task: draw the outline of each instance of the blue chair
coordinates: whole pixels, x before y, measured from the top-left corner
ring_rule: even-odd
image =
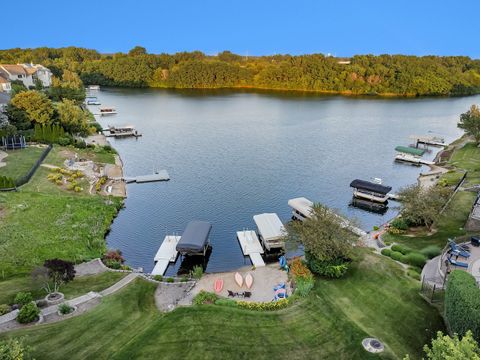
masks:
[[[457,261],[451,258],[451,257],[452,256],[448,257],[448,261],[451,262],[449,263],[455,266],[466,268],[468,268],[468,264],[466,263]]]
[[[450,249],[452,254],[464,257],[464,258],[468,258],[470,257],[470,253],[467,251],[458,246],[456,243],[450,240],[449,239],[449,243]]]

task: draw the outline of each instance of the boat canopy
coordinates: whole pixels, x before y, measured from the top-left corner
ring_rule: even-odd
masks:
[[[195,220],[188,223],[176,247],[176,250],[184,254],[194,254],[203,253],[204,249],[207,244],[209,236],[212,226],[209,222],[203,221],[199,221]]]
[[[277,240],[285,236],[285,229],[277,214],[275,213],[262,213],[264,214],[254,215],[253,218],[257,226],[258,232],[262,236],[263,240],[267,241]]]
[[[392,187],[378,184],[358,179],[354,179],[350,184],[350,187],[358,189],[365,190],[381,194],[385,194],[389,193],[392,189]]]
[[[395,149],[396,151],[413,155],[418,156],[422,156],[425,152],[425,150],[411,147],[403,146],[397,146]]]
[[[305,216],[306,217],[310,217],[312,211],[313,203],[313,202],[304,197],[298,197],[300,198],[296,198],[288,200],[288,205],[293,209],[299,212]]]

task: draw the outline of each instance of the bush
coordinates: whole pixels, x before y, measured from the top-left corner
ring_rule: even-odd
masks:
[[[80,149],[85,149],[87,147],[85,141],[83,140],[75,140],[74,146]]]
[[[191,272],[191,277],[198,280],[199,279],[203,276],[203,268],[200,266],[195,266]]]
[[[63,303],[58,306],[58,308],[59,312],[63,315],[66,315],[72,313],[74,309],[73,307],[66,303]]]
[[[402,253],[404,255],[406,255],[413,251],[409,248],[405,246],[398,244],[394,244],[391,248],[392,251],[394,251]]]
[[[295,294],[297,294],[302,297],[306,297],[310,292],[313,288],[315,283],[314,280],[313,276],[309,276],[311,277],[297,277],[296,279],[296,283]]]
[[[15,295],[14,303],[19,305],[20,307],[32,302],[33,300],[32,294],[29,292],[18,292],[16,296]]]
[[[339,278],[343,276],[347,272],[349,263],[348,259],[339,258],[334,260],[328,261],[323,261],[315,259],[306,252],[307,263],[311,271],[319,275],[328,277],[333,278]]]
[[[289,272],[295,279],[302,278],[311,278],[313,277],[312,273],[309,269],[299,257],[297,257],[291,261],[289,268]]]
[[[239,307],[250,310],[261,311],[270,311],[282,309],[288,306],[291,298],[287,298],[285,299],[281,299],[277,301],[269,302],[254,302],[238,301],[237,303],[238,307]]]
[[[402,218],[396,218],[389,223],[390,227],[392,227],[399,230],[404,231],[408,230],[409,227],[407,222]]]
[[[430,245],[419,251],[428,258],[431,259],[441,254],[441,250],[438,246],[434,245]]]
[[[166,282],[169,283],[174,283],[175,279],[171,277],[167,277],[169,278],[166,278]]]
[[[381,253],[382,255],[390,257],[391,256],[392,250],[387,248],[383,249],[382,248]]]
[[[396,251],[392,251],[390,255],[390,256],[393,260],[400,261],[404,255],[400,252]]]
[[[0,304],[0,316],[10,312],[11,311],[11,307],[9,305],[5,304]]]
[[[220,298],[215,301],[215,305],[225,306],[232,307],[238,307],[238,305],[237,301],[230,299],[226,299]]]
[[[218,297],[215,293],[209,292],[202,290],[194,297],[193,302],[194,305],[210,304],[214,304],[218,299]]]
[[[182,276],[180,281],[183,282],[188,282],[189,280],[190,279],[186,276]]]
[[[456,333],[461,336],[465,335],[468,330],[472,331],[474,338],[478,341],[480,338],[480,310],[480,290],[477,285],[475,278],[470,274],[461,270],[453,270],[448,278],[447,286],[445,294],[445,316],[448,327],[452,333]]]
[[[153,278],[154,280],[162,282],[160,281],[163,281],[163,276],[161,275],[154,275]]]
[[[416,252],[412,252],[407,255],[406,256],[407,263],[413,266],[423,268],[427,260],[426,256],[420,253]]]
[[[421,275],[417,272],[411,269],[408,269],[407,271],[407,275],[410,277],[414,278],[414,279],[419,281],[421,277]]]
[[[35,303],[31,302],[29,303],[24,305],[20,310],[17,316],[17,321],[20,323],[25,324],[30,323],[37,320],[39,316],[40,312],[40,310]]]
[[[71,144],[71,139],[67,137],[60,137],[59,139],[58,137],[57,143],[62,146],[67,146]]]
[[[14,338],[9,338],[4,341],[0,341],[0,360],[19,360],[30,359],[29,349],[24,347],[22,341]]]
[[[112,269],[116,270],[120,270],[122,266],[123,265],[119,262],[115,260],[109,259],[104,259],[103,262],[106,266]]]

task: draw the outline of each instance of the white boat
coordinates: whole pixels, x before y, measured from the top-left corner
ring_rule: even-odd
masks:
[[[101,103],[97,100],[87,100],[86,103],[88,105],[101,105]]]
[[[292,208],[292,217],[298,220],[303,221],[311,217],[312,208],[313,206],[313,202],[304,197],[300,197],[298,198],[291,199],[288,201],[288,205]]]
[[[112,115],[117,114],[117,112],[115,108],[111,107],[103,107],[99,109],[100,111],[100,115],[103,116],[108,115]]]
[[[254,215],[253,218],[257,226],[259,236],[265,249],[267,250],[284,248],[285,244],[284,238],[286,234],[284,226],[276,213],[264,213],[262,214]]]
[[[90,90],[100,90],[100,86],[98,85],[89,85],[88,88]]]

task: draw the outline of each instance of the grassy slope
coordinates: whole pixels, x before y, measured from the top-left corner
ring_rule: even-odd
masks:
[[[104,272],[104,273],[76,278],[71,282],[60,287],[60,291],[65,294],[66,299],[70,299],[82,295],[90,291],[100,291],[105,289],[112,285],[124,277],[127,273],[115,272]],[[46,295],[43,289],[40,288],[39,284],[34,284],[30,276],[21,276],[10,278],[8,280],[0,281],[0,304],[12,304],[18,291],[26,291],[31,292],[35,299],[43,298]]]
[[[31,181],[15,193],[0,193],[0,246],[0,279],[13,275],[29,272],[34,266],[42,263],[45,259],[57,257],[76,261],[98,257],[102,254],[105,249],[104,235],[110,225],[122,200],[88,195],[65,190],[45,179],[50,170],[40,167]],[[43,163],[50,163],[61,162],[60,149],[55,147]]]
[[[382,237],[386,240],[404,244],[415,249],[420,249],[432,244],[442,247],[446,244],[447,238],[461,236],[466,234],[463,228],[468,218],[473,203],[476,197],[476,193],[470,192],[459,191],[455,195],[445,212],[445,215],[439,223],[437,232],[432,235],[422,234],[417,234],[414,236],[406,236],[386,234]],[[464,187],[480,184],[480,149],[474,143],[467,143],[465,146],[454,151],[448,164],[456,169],[458,173],[468,171],[467,179],[464,185]],[[447,180],[456,174],[451,173],[447,175]],[[458,180],[462,176],[457,176]]]
[[[418,283],[405,277],[401,268],[392,261],[361,250],[363,259],[355,262],[353,269],[343,280],[318,280],[314,289],[307,299],[301,301],[289,308],[276,312],[256,312],[227,307],[209,306],[182,308],[164,315],[157,313],[153,299],[155,285],[139,280],[115,295],[104,298],[102,304],[87,314],[59,323],[41,326],[8,334],[8,336],[25,336],[37,359],[63,359],[104,358],[127,359],[135,358],[190,359],[244,358],[259,359],[311,359],[326,358],[347,359],[402,358],[406,352],[417,358],[424,343],[429,341],[434,332],[443,328],[441,317],[418,296]],[[381,356],[368,354],[361,348],[361,340],[368,336],[376,336],[387,344],[387,351]]]
[[[43,148],[31,147],[27,147],[29,148],[18,150],[10,150],[5,152],[9,155],[2,161],[6,163],[5,167],[0,167],[0,176],[6,176],[15,179],[17,179],[27,174],[34,164],[39,158],[42,153],[45,149]]]

